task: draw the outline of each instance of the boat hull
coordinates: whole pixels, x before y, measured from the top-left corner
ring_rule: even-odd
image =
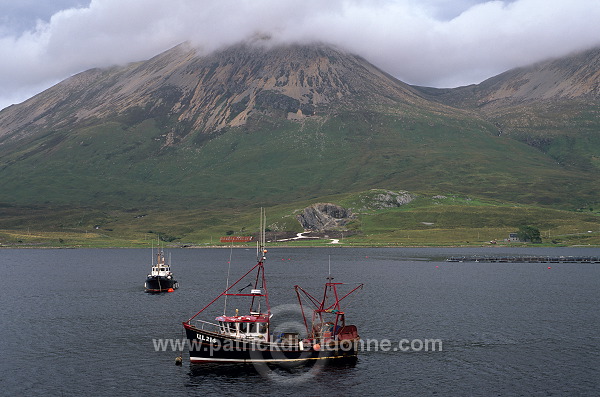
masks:
[[[178,288],[179,286],[178,282],[171,277],[157,276],[148,276],[145,282],[145,292],[155,292],[153,293],[161,292],[167,292],[172,291]]]
[[[324,343],[294,343],[250,341],[226,336],[197,328],[190,324],[184,323],[187,338],[189,345],[190,363],[242,363],[303,364],[320,360],[353,361],[357,360],[358,339]]]

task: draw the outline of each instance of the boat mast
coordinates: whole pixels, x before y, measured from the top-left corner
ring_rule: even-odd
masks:
[[[264,297],[267,308],[267,315],[270,319],[271,314],[266,281],[264,270],[264,262],[266,259],[266,254],[267,250],[264,248],[266,239],[265,227],[266,223],[265,211],[261,208],[260,237],[257,243],[258,247],[257,252],[257,264],[250,269],[242,276],[225,290],[199,311],[187,320],[187,323],[190,324],[192,320],[223,296],[243,296],[252,297],[251,312],[256,298]],[[242,291],[245,287],[237,293],[231,293],[230,291],[247,276],[256,270],[257,274],[255,281],[254,289],[258,289],[259,285],[259,282],[262,282],[262,287],[260,293],[253,292],[249,293],[242,293]]]
[[[259,238],[257,242],[257,262],[260,262],[265,259],[265,255],[266,251],[265,249],[266,239],[266,231],[265,233],[266,225],[266,213],[265,209],[261,207],[260,219],[259,230]]]
[[[297,296],[303,316],[305,326],[308,334],[315,333],[310,331],[316,324],[319,329],[325,323],[324,314],[335,315],[334,328],[341,322],[343,327],[345,324],[345,314],[340,304],[343,300],[358,290],[363,288],[363,284],[361,283],[341,297],[338,293],[337,287],[341,285],[347,285],[344,283],[333,283],[333,277],[329,275],[326,282],[322,299],[320,300],[313,296],[301,287],[297,285],[294,287],[296,292]],[[311,325],[309,326],[302,299],[303,295],[313,307]]]
[[[229,288],[229,282],[231,265],[232,255],[233,245],[230,249],[230,255],[228,264],[228,268],[226,284],[226,292]],[[225,295],[224,302],[225,300],[224,305],[223,313],[224,317],[226,315],[227,301],[227,295]]]
[[[266,243],[266,212],[264,208],[261,208],[260,222],[259,241],[257,241],[257,263],[258,269],[254,285],[254,290],[258,289],[263,290],[260,295],[253,295],[252,300],[251,298],[250,312],[253,312],[256,297],[264,296],[267,309],[267,315],[270,316],[270,308],[264,268],[264,262],[266,259],[266,255],[267,251],[265,247]]]

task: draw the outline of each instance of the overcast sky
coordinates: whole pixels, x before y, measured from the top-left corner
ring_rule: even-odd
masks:
[[[275,42],[306,41],[323,41],[338,45],[360,55],[404,82],[435,87],[454,87],[479,82],[509,69],[600,45],[600,0],[517,0],[505,1],[459,0],[0,0],[0,109],[22,101],[74,74],[87,69],[147,59],[188,39],[206,51],[237,42],[255,34],[270,34]]]

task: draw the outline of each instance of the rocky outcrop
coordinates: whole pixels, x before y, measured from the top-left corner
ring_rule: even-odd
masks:
[[[347,224],[351,220],[355,218],[351,211],[340,206],[330,203],[318,203],[305,208],[302,213],[296,216],[298,220],[305,230],[316,231],[323,231],[339,229]]]
[[[374,196],[373,199],[372,206],[379,208],[388,208],[399,207],[403,205],[407,204],[414,200],[414,196],[407,192],[401,191],[402,192],[385,191]]]
[[[399,207],[411,203],[417,196],[406,191],[395,191],[380,189],[373,189],[364,193],[359,196],[359,202],[355,204],[355,208],[359,211],[377,210],[379,209]]]

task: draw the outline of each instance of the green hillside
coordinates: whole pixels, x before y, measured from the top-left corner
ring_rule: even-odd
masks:
[[[600,119],[599,108],[597,104],[574,100],[566,101],[562,100],[549,103],[537,103],[510,107],[499,114],[490,117],[496,125],[501,126],[503,132],[520,141],[538,149],[553,159],[559,164],[565,165],[586,173],[600,174]]]
[[[561,165],[534,147],[496,134],[492,126],[476,119],[454,119],[427,112],[404,114],[403,109],[389,108],[385,112],[363,111],[341,112],[330,117],[298,123],[288,121],[272,122],[257,120],[255,125],[227,129],[206,142],[200,134],[191,134],[177,145],[164,147],[160,131],[151,119],[129,128],[119,123],[108,123],[68,133],[59,131],[41,137],[1,159],[2,175],[0,202],[10,203],[122,208],[160,208],[166,211],[197,206],[236,207],[246,205],[272,206],[280,203],[379,187],[476,195],[500,200],[577,208],[591,205],[598,201],[599,186],[594,181],[595,173],[582,173],[576,168]]]

